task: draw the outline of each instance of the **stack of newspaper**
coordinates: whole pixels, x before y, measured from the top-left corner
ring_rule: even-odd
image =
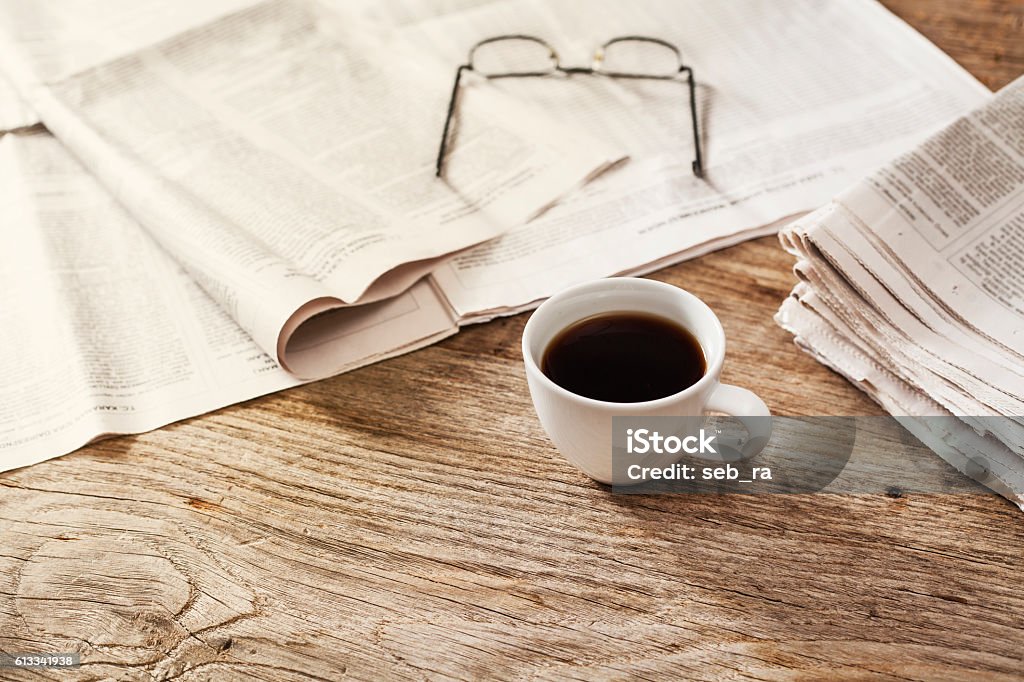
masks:
[[[610,274],[637,274],[777,229],[782,220],[815,208],[868,171],[992,95],[959,66],[872,0],[744,0],[740,2],[575,0],[50,0],[0,0],[0,347],[0,470],[64,454],[102,435],[138,432],[424,346],[456,331],[460,325],[530,308],[565,285]],[[579,76],[486,81],[468,74],[459,98],[456,132],[443,180],[432,172],[455,69],[478,40],[510,32],[537,36],[556,46],[565,65],[588,65],[598,44],[620,35],[654,36],[678,45],[696,77],[707,177],[694,178],[685,85],[677,82],[642,82]]]
[[[995,98],[868,176],[828,204],[784,229],[780,235],[785,247],[799,258],[796,270],[802,280],[782,306],[776,320],[793,333],[801,347],[858,385],[925,443],[953,465],[1024,507],[1024,327],[1024,76],[1000,91]]]

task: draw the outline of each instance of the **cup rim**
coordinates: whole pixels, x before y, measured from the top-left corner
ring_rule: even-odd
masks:
[[[668,283],[639,277],[612,277],[585,282],[571,286],[558,292],[546,300],[532,313],[525,326],[522,336],[521,350],[526,368],[541,382],[562,396],[596,407],[610,407],[631,411],[638,409],[658,408],[696,393],[710,384],[718,381],[725,355],[725,334],[719,318],[705,302],[689,291]],[[704,375],[695,383],[683,390],[661,398],[637,402],[615,402],[598,400],[574,393],[556,383],[541,371],[528,348],[528,341],[531,336],[531,328],[537,316],[554,307],[563,299],[576,293],[589,289],[615,288],[617,282],[628,282],[655,290],[664,291],[683,298],[687,304],[695,306],[710,317],[721,350],[714,359],[708,359],[705,344],[700,343],[708,365]]]

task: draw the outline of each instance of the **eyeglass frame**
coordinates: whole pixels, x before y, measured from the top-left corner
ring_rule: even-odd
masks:
[[[639,36],[622,36],[611,39],[596,49],[591,67],[563,67],[555,49],[542,39],[532,36],[520,34],[510,34],[488,38],[477,43],[470,49],[467,63],[458,67],[453,85],[436,164],[436,178],[441,176],[462,75],[464,71],[471,71],[487,79],[551,76],[560,73],[569,76],[577,74],[607,76],[605,77],[653,80],[678,80],[680,75],[685,73],[689,92],[689,105],[695,152],[695,157],[691,165],[694,175],[701,179],[704,175],[696,103],[695,80],[692,68],[684,64],[680,50],[673,44],[658,38]],[[514,39],[530,41],[539,44],[548,50],[552,68],[544,71],[485,74],[473,68],[474,55],[479,48],[495,42]],[[606,50],[612,45],[626,41],[632,41],[652,43],[668,48],[675,54],[679,67],[677,73],[662,75],[640,74],[600,70]]]

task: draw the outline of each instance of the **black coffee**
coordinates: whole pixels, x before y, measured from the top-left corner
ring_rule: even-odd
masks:
[[[655,315],[630,312],[615,312],[597,315],[577,322],[563,330],[552,339],[544,353],[541,366],[542,372],[561,387],[581,396],[608,402],[640,402],[666,397],[690,387],[705,374],[706,362],[702,347],[690,331],[669,320]]]

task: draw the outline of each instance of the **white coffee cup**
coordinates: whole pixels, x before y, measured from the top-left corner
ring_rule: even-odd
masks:
[[[768,441],[771,429],[768,408],[760,398],[749,390],[719,383],[725,352],[725,334],[719,319],[703,301],[678,287],[652,280],[623,277],[603,279],[571,287],[551,297],[536,310],[528,321],[523,333],[522,348],[529,388],[538,417],[547,434],[565,458],[596,481],[612,484],[631,484],[613,472],[612,416],[674,416],[702,417],[709,412],[723,413],[740,419],[759,451]],[[577,395],[558,385],[540,371],[543,354],[554,337],[572,324],[595,315],[614,312],[649,313],[675,322],[694,334],[704,351],[707,368],[703,377],[685,390],[657,400],[629,403],[606,402]]]

